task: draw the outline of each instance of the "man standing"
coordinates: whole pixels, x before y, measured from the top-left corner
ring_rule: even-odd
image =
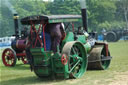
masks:
[[[45,27],[46,32],[49,32],[51,36],[52,46],[51,44],[51,49],[55,54],[57,51],[57,46],[59,46],[62,38],[64,35],[64,27],[63,23],[54,23],[50,24],[47,24],[46,29]]]

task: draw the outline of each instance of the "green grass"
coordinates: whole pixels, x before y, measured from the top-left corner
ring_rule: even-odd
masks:
[[[119,42],[113,43],[109,43],[109,47],[111,54],[112,57],[113,55],[113,58],[110,66],[109,69],[102,71],[94,70],[96,71],[87,71],[81,78],[77,79],[69,79],[65,80],[55,79],[54,80],[50,79],[39,79],[39,78],[35,76],[34,72],[31,72],[29,68],[29,65],[23,65],[19,60],[15,67],[6,67],[2,64],[1,57],[0,60],[0,73],[1,71],[0,78],[0,84],[3,85],[67,85],[65,84],[70,85],[107,85],[113,81],[114,80],[114,76],[123,72],[128,72],[128,41],[124,42],[125,41],[121,41]]]

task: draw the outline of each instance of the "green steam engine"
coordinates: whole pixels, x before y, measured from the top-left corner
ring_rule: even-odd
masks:
[[[82,76],[86,71],[87,69],[91,69],[91,70],[95,69],[100,70],[104,70],[108,68],[110,64],[112,58],[108,49],[108,43],[98,42],[90,36],[87,32],[88,32],[87,27],[87,19],[85,2],[84,0],[80,0],[81,4],[82,10],[81,8],[82,14],[82,16],[78,15],[56,15],[46,16],[42,15],[36,16],[29,16],[22,19],[21,20],[22,25],[28,25],[30,28],[30,32],[28,36],[23,40],[25,40],[24,43],[25,45],[23,50],[25,51],[25,54],[24,54],[27,58],[29,62],[31,69],[37,76],[41,78],[44,77],[50,77],[52,76],[58,78],[78,78]],[[47,50],[50,45],[50,42],[48,37],[45,33],[45,26],[48,24],[53,24],[56,23],[64,23],[65,27],[65,35],[61,41],[60,45],[57,46],[57,51],[55,54],[51,49]],[[75,31],[73,30],[75,29],[74,26],[75,22],[79,22],[82,21],[83,23],[83,29]],[[17,38],[15,41],[20,40],[22,40]],[[72,31],[68,30],[72,27]],[[16,52],[17,54],[17,51],[18,50],[14,49]],[[4,56],[8,56],[7,55],[3,55],[3,57],[4,59]],[[89,34],[93,34],[95,33],[91,33]],[[11,59],[13,58],[9,58],[7,59]],[[22,45],[20,48],[23,47]],[[79,26],[78,23],[77,26]],[[43,35],[43,36],[40,35],[44,34]],[[31,43],[26,43],[29,42]],[[11,53],[10,54],[13,56]]]

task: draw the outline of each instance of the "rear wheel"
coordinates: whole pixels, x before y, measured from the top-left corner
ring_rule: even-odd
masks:
[[[106,40],[109,42],[116,42],[117,40],[117,36],[115,32],[108,32],[106,36]]]
[[[3,51],[2,56],[2,60],[4,65],[7,66],[15,66],[17,58],[16,55],[15,51],[9,48],[7,48]]]
[[[74,41],[75,42],[70,42],[66,43],[66,44],[63,49],[62,53],[66,55],[67,57],[68,55],[68,65],[70,78],[78,78],[82,76],[86,70],[87,64],[87,57],[85,49],[82,43]]]

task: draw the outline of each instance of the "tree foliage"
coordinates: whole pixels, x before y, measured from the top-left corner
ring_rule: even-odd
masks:
[[[99,31],[103,28],[110,29],[115,28],[119,28],[126,27],[128,17],[128,0],[122,0],[118,1],[114,0],[115,1],[105,0],[86,0],[88,17],[88,25],[90,30],[95,30]],[[20,19],[26,16],[37,15],[47,15],[64,14],[81,14],[80,5],[78,0],[54,0],[54,2],[51,2],[50,0],[47,2],[45,2],[41,0],[9,0],[9,1],[13,6],[15,10],[16,10],[20,17]],[[1,0],[0,1],[2,1],[0,7],[0,37],[5,36],[9,36],[15,33],[14,32],[13,14],[7,7],[4,3],[5,0]],[[125,1],[127,2],[122,2]],[[125,11],[124,9],[125,7]],[[124,23],[125,21],[126,23]]]
[[[73,1],[69,0],[56,0],[53,2],[49,3],[48,7],[47,5],[47,10],[51,11],[50,12],[50,14],[80,14],[80,6],[78,0],[71,0]]]

